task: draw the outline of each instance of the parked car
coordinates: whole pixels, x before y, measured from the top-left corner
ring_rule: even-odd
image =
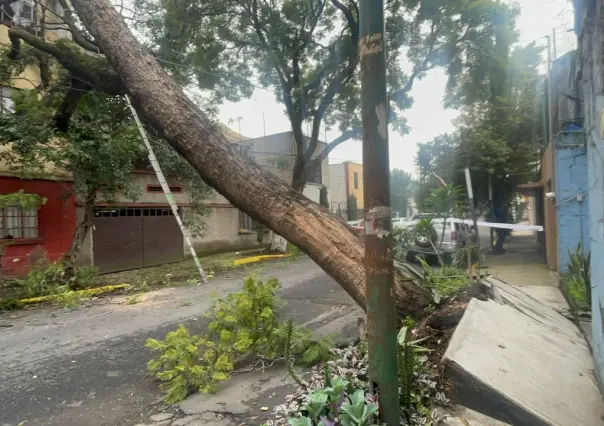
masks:
[[[398,217],[400,218],[393,218],[392,220],[392,224],[393,228],[407,226],[405,225],[409,223],[409,221],[408,219],[403,217],[402,218]]]
[[[418,212],[414,214],[413,214],[410,219],[411,222],[416,222],[420,220],[420,219],[424,219],[428,218],[435,219],[437,218],[437,214],[433,213],[422,213]]]
[[[355,232],[361,238],[364,234],[364,220],[360,219],[362,220],[348,221],[347,223]]]
[[[470,226],[463,223],[455,222],[449,220],[445,223],[444,219],[433,219],[432,224],[435,231],[431,242],[429,236],[419,236],[413,245],[408,251],[408,256],[413,258],[417,255],[436,255],[434,247],[438,248],[445,253],[453,253],[458,249],[465,246],[468,242],[472,241],[473,233]]]
[[[352,226],[353,229],[359,237],[363,237],[364,235],[365,229],[364,220],[359,220],[355,226]]]

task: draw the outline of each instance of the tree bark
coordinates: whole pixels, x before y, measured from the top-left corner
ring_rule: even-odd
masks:
[[[75,231],[70,248],[63,257],[63,261],[65,268],[65,277],[69,279],[75,276],[78,266],[77,264],[83,243],[92,226],[92,220],[94,216],[94,208],[96,196],[96,190],[90,190],[86,191],[85,198],[82,204],[84,209],[84,215],[81,221],[78,225]]]
[[[72,5],[107,57],[130,94],[134,105],[147,122],[155,128],[197,171],[206,182],[224,196],[235,206],[294,244],[306,253],[344,288],[361,307],[365,308],[365,272],[363,262],[364,248],[362,243],[342,219],[308,199],[274,175],[247,161],[233,150],[217,126],[186,96],[178,85],[165,73],[152,56],[136,39],[117,12],[106,0],[72,0]],[[398,309],[400,314],[412,314],[429,302],[429,295],[407,275],[397,286]]]

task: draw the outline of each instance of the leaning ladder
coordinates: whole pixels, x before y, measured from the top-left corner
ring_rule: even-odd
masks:
[[[188,247],[200,274],[202,282],[207,282],[207,277],[203,269],[190,239],[178,212],[178,208],[171,193],[167,182],[158,162],[143,126],[135,109],[132,104],[128,95],[125,95],[124,97],[132,113],[134,119],[139,130],[148,152],[148,157],[168,202],[170,206],[182,233]]]

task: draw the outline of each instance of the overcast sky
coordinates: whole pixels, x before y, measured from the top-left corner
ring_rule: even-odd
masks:
[[[412,130],[409,134],[402,136],[394,132],[390,131],[390,167],[414,173],[414,160],[417,144],[427,141],[438,135],[453,130],[452,120],[458,115],[455,110],[445,110],[442,106],[442,97],[446,82],[445,73],[441,70],[433,70],[424,79],[416,82],[411,93],[415,101],[411,109],[404,113]],[[545,35],[552,35],[552,29],[556,28],[556,52],[558,57],[576,47],[574,33],[566,31],[573,28],[573,12],[572,3],[568,0],[521,0],[517,2],[522,10],[517,25],[520,32],[519,43],[526,44],[534,40],[541,44],[546,45]],[[291,128],[282,106],[276,102],[274,94],[270,91],[257,89],[252,99],[234,103],[226,103],[220,109],[219,119],[224,123],[234,120],[230,127],[237,131],[248,137],[258,137],[263,135],[263,115],[267,134],[289,131]],[[347,141],[334,150],[330,156],[330,163],[337,163],[348,160],[361,162],[362,158],[361,144],[357,141]],[[338,136],[337,131],[328,131],[327,136],[328,141]]]

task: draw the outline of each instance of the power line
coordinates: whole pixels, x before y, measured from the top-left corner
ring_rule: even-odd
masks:
[[[518,9],[523,10],[529,10],[544,6],[558,1],[559,0],[550,0],[539,4],[528,7],[521,7]]]

